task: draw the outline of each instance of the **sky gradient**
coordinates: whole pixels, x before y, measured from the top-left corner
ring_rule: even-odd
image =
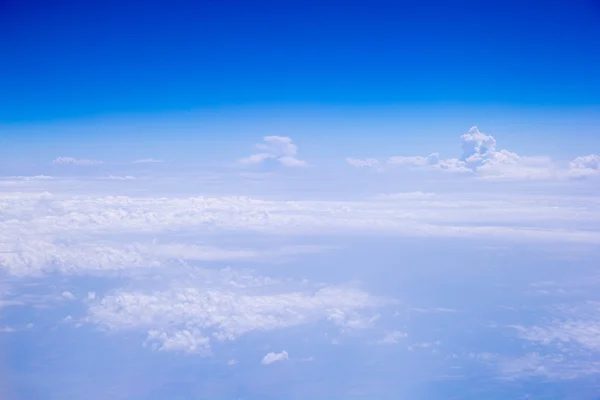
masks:
[[[600,243],[600,8],[597,1],[149,1],[66,1],[0,0],[0,398],[10,400],[337,399],[419,400],[542,399],[595,400],[600,392],[600,276],[597,266]]]
[[[2,67],[0,120],[7,122],[47,121],[112,114],[178,111],[246,105],[379,105],[424,103],[598,106],[600,56],[595,49],[600,37],[600,7],[596,1],[408,1],[404,2],[314,1],[201,2],[183,1],[145,3],[132,1],[78,2],[8,1],[1,2],[0,23]]]

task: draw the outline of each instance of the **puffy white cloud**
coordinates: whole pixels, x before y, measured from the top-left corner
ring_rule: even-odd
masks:
[[[570,167],[575,168],[599,170],[600,168],[600,156],[595,154],[589,154],[591,155],[577,157],[571,162]]]
[[[263,152],[261,152],[239,160],[240,164],[251,165],[257,165],[262,163],[269,159],[277,160],[279,163],[287,167],[303,167],[308,165],[305,161],[301,160],[296,157],[297,153],[297,146],[293,144],[291,138],[282,136],[267,136],[263,138],[264,143],[260,143],[255,146]]]
[[[75,297],[72,293],[68,291],[64,291],[62,294],[63,297],[68,300],[74,300],[75,298]]]
[[[259,149],[264,150],[269,154],[285,156],[295,156],[297,153],[297,146],[292,143],[292,139],[288,137],[280,136],[267,136],[263,138],[265,143],[255,145]]]
[[[476,126],[473,126],[467,133],[461,136],[461,146],[463,153],[460,159],[462,161],[469,162],[469,160],[478,160],[495,153],[496,141],[494,137],[481,133]]]
[[[600,174],[600,155],[590,154],[590,155],[578,157],[571,161],[569,165],[569,172],[570,176],[577,178]]]
[[[522,156],[504,149],[496,150],[497,144],[495,137],[480,132],[478,128],[474,126],[460,138],[462,153],[460,158],[441,158],[439,153],[432,153],[428,156],[396,156],[390,157],[383,163],[376,159],[370,158],[369,162],[357,159],[347,159],[348,163],[355,166],[368,167],[373,167],[385,164],[389,167],[407,167],[425,169],[441,170],[450,172],[469,173],[481,179],[492,180],[541,180],[561,178],[567,176],[559,172],[549,157],[536,157]],[[572,162],[572,173],[568,176],[583,175],[589,175],[593,171],[594,161],[593,157]],[[575,167],[573,165],[585,165],[585,168]]]
[[[89,313],[85,321],[113,331],[148,330],[146,344],[157,350],[187,351],[202,354],[208,354],[211,342],[233,340],[251,331],[268,331],[323,321],[327,321],[341,328],[360,329],[356,321],[372,319],[371,311],[384,306],[389,302],[355,288],[347,287],[337,287],[313,288],[302,283],[290,284],[259,276],[244,275],[229,269],[218,271],[193,269],[185,280],[174,282],[168,289],[152,291],[134,291],[118,290],[101,298],[89,300]]]
[[[103,161],[88,159],[78,159],[71,157],[59,157],[52,161],[52,164],[59,165],[69,165],[84,166],[88,166],[104,164]]]
[[[287,351],[283,351],[279,353],[270,352],[264,356],[261,362],[263,365],[267,365],[272,364],[272,363],[282,361],[290,359],[289,358]]]
[[[148,331],[148,335],[144,345],[148,346],[157,351],[166,351],[192,353],[203,355],[210,355],[210,339],[201,335],[201,333],[196,329],[184,329],[168,333],[163,331],[153,330]]]

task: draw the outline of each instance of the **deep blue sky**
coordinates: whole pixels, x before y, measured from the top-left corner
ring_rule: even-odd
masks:
[[[167,112],[207,108],[255,105],[324,105],[349,106],[429,103],[534,105],[539,106],[591,106],[600,104],[600,6],[596,0],[534,1],[246,1],[41,1],[3,0],[0,6],[0,123],[38,122],[118,114]]]

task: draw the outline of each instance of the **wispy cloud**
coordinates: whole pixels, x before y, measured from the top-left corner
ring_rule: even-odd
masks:
[[[100,165],[105,163],[102,161],[90,159],[78,159],[71,157],[58,157],[52,161],[52,164],[59,165],[66,165],[87,166]]]
[[[145,164],[151,163],[149,164],[163,163],[163,160],[161,160],[150,158],[144,158],[142,159],[135,160],[131,163],[138,164],[142,164],[147,163]]]

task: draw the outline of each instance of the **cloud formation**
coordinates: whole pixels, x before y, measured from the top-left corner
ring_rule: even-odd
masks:
[[[267,365],[280,361],[288,360],[289,358],[287,351],[283,351],[279,353],[270,352],[264,356],[261,362],[263,365]]]
[[[481,179],[494,180],[535,180],[590,176],[598,173],[600,162],[600,157],[594,154],[577,158],[570,163],[568,170],[559,170],[550,158],[541,156],[521,156],[505,149],[497,150],[497,143],[495,137],[481,133],[475,125],[460,138],[462,154],[459,158],[442,159],[438,153],[432,153],[428,156],[393,156],[382,162],[372,158],[365,159],[347,158],[348,164],[357,167],[377,167],[385,165],[389,168],[396,167],[406,167],[424,169],[432,169],[471,174]]]
[[[131,163],[137,164],[152,163],[163,163],[163,160],[161,160],[150,158],[146,158],[142,159],[135,160]]]
[[[59,157],[52,161],[52,164],[57,165],[66,165],[87,166],[100,165],[105,163],[103,161],[88,159],[78,159],[71,157]]]
[[[577,178],[600,174],[600,155],[590,154],[591,155],[577,157],[569,163],[570,175]]]
[[[242,164],[249,165],[257,165],[262,163],[269,159],[273,159],[277,161],[282,165],[288,167],[303,167],[308,165],[306,162],[297,158],[297,146],[293,144],[291,138],[282,136],[267,136],[263,138],[264,143],[260,143],[255,146],[258,149],[262,151],[240,160],[238,161]]]
[[[522,241],[527,240],[600,244],[600,231],[589,228],[600,223],[600,219],[595,198],[563,195],[559,197],[512,195],[497,196],[493,199],[477,195],[455,195],[418,192],[383,194],[366,201],[279,201],[237,196],[197,197],[55,196],[49,193],[0,193],[0,270],[15,276],[37,276],[51,273],[72,274],[94,274],[144,270],[191,262],[225,260],[261,260],[323,250],[312,246],[287,246],[259,251],[241,247],[236,248],[185,241],[154,241],[154,237],[168,233],[209,238],[224,232],[275,234],[287,238],[305,235],[340,235],[375,234],[420,237],[483,237]],[[98,181],[99,186],[109,181]]]
[[[101,298],[90,301],[88,315],[84,321],[110,331],[148,330],[146,345],[156,350],[180,351],[207,355],[213,342],[231,341],[252,331],[268,331],[323,321],[328,321],[339,328],[358,329],[366,325],[362,320],[368,321],[372,319],[371,311],[386,305],[385,301],[358,289],[347,287],[333,287],[315,288],[305,282],[292,284],[264,277],[245,274],[228,269],[217,271],[196,269],[190,272],[185,280],[175,281],[167,289],[154,291],[138,291],[118,290]]]

